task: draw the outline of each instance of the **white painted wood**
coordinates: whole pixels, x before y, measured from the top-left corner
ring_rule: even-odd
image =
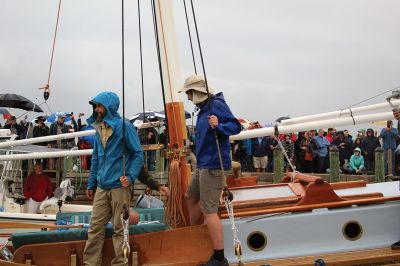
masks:
[[[172,0],[156,0],[155,4],[157,19],[158,35],[160,46],[160,52],[164,84],[165,98],[167,103],[176,102],[182,102],[182,101],[178,92],[182,85],[180,77],[180,67],[176,39],[176,33],[174,20]]]
[[[57,140],[69,139],[77,137],[80,137],[93,135],[97,132],[93,129],[93,130],[82,131],[70,133],[40,137],[27,139],[10,141],[2,142],[0,144],[0,148],[4,148],[24,145],[37,143],[46,142]]]
[[[256,217],[241,218],[236,220],[236,225],[239,231],[239,240],[241,241],[243,254],[242,261],[250,261],[265,260],[269,259],[313,255],[383,247],[387,247],[400,239],[400,223],[398,222],[400,215],[400,201],[381,204],[369,205],[332,209],[323,209],[313,212],[290,213],[266,217],[255,220]],[[230,263],[236,263],[238,258],[234,255],[233,244],[233,240],[231,225],[228,220],[223,220],[225,255],[228,259]],[[247,239],[250,233],[261,230],[267,237],[267,245],[265,249],[261,251],[256,251],[250,250],[247,244]],[[343,235],[343,226],[348,222],[353,220],[359,222],[362,226],[363,232],[361,238],[355,241],[347,240]]]
[[[72,156],[73,157],[75,156],[92,155],[93,151],[92,149],[87,149],[85,150],[72,150],[68,151],[52,152],[38,152],[23,154],[22,154],[0,155],[0,161],[22,160],[38,159],[43,158],[56,158]]]
[[[336,190],[334,191],[340,196],[368,193],[381,192],[386,197],[396,196],[400,196],[400,186],[399,181],[394,181],[390,182],[376,183],[367,184],[367,187],[352,188]]]
[[[368,123],[378,121],[386,120],[390,120],[394,118],[392,112],[384,112],[382,113],[370,114],[351,117],[345,117],[326,120],[307,122],[299,124],[289,125],[282,125],[278,126],[279,133],[284,134],[310,130],[315,129],[332,127],[345,126],[356,124]],[[267,136],[274,136],[275,132],[273,126],[268,128],[264,128],[244,131],[236,135],[230,137],[230,141]]]
[[[247,189],[231,190],[231,191],[233,195],[233,202],[248,200],[257,200],[284,197],[296,196],[291,189],[287,186],[275,186],[273,187],[264,187]]]
[[[351,115],[358,115],[367,112],[377,111],[378,110],[385,109],[389,110],[393,107],[388,102],[384,102],[382,103],[376,104],[360,107],[353,108],[330,112],[312,115],[295,118],[280,121],[282,125],[289,125],[307,122],[322,120],[337,118],[344,117],[351,117]],[[391,100],[392,105],[396,106],[400,105],[400,100]]]

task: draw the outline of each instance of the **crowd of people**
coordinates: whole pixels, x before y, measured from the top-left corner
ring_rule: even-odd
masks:
[[[46,123],[46,117],[42,116],[37,117],[34,121],[28,122],[26,116],[17,123],[17,120],[15,116],[9,116],[2,128],[0,124],[0,128],[10,129],[11,133],[16,135],[16,139],[21,139],[41,137],[52,135],[56,135],[84,130],[86,129],[87,125],[83,123],[81,118],[85,114],[80,113],[77,119],[75,117],[73,113],[67,114],[63,112],[57,112],[55,121],[51,123]],[[77,142],[73,139],[65,139],[61,140],[37,143],[37,145],[46,146],[50,148],[69,149],[77,146],[80,148],[92,148],[92,144],[85,138],[80,138]],[[51,160],[41,159],[43,169],[55,169],[55,161]],[[65,123],[66,117],[70,117],[70,123]],[[90,160],[87,160],[87,165],[85,165],[87,169],[90,164]]]
[[[273,172],[273,162],[274,150],[279,147],[278,140],[280,141],[290,161],[289,163],[285,157],[285,169],[289,168],[291,164],[295,166],[298,171],[309,173],[325,173],[329,171],[329,150],[336,148],[339,154],[340,168],[342,173],[357,174],[374,174],[375,164],[375,150],[379,147],[383,147],[385,162],[387,162],[388,156],[388,152],[392,151],[392,174],[399,174],[397,164],[399,164],[400,148],[398,148],[400,143],[400,137],[398,129],[394,127],[392,121],[387,121],[386,127],[382,128],[380,132],[374,131],[370,128],[366,130],[359,130],[356,137],[351,136],[348,130],[337,131],[336,129],[330,128],[326,131],[323,129],[300,132],[297,134],[282,134],[277,137],[263,137],[236,141],[232,144],[233,154],[233,159],[241,163],[243,171],[254,172]],[[256,129],[263,127],[257,122],[251,124],[248,130]],[[385,163],[385,173],[389,173],[387,168],[389,164]]]

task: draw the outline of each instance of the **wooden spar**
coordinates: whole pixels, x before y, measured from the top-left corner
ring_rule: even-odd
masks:
[[[345,117],[326,120],[314,121],[291,125],[282,125],[278,126],[278,132],[284,134],[291,133],[310,130],[314,129],[331,127],[344,126],[366,123],[385,120],[390,120],[394,118],[393,113],[391,112],[385,112],[381,113],[362,115],[350,117]],[[265,128],[243,131],[239,134],[230,137],[230,141],[267,136],[274,136],[275,132],[274,127],[268,127],[270,128]]]
[[[96,134],[96,132],[93,128],[93,130],[89,130],[70,133],[67,133],[55,135],[40,137],[26,139],[20,140],[9,141],[0,143],[0,148],[5,148],[25,145],[51,141],[58,140],[69,139],[73,138],[78,137],[88,136]]]
[[[182,85],[180,77],[179,62],[176,41],[176,35],[173,14],[173,9],[172,0],[155,0],[155,11],[157,22],[160,56],[163,81],[166,105],[166,111],[168,122],[169,148],[176,149],[177,153],[183,150],[185,142],[187,138],[187,133],[184,113],[183,102],[178,92]],[[187,189],[191,173],[190,166],[187,164],[185,156],[180,156],[181,190],[183,206],[182,206],[186,221],[189,221],[188,213],[184,199],[184,195]]]
[[[305,116],[296,118],[282,120],[281,123],[283,125],[290,125],[307,122],[322,120],[337,118],[346,117],[351,117],[351,115],[358,115],[367,112],[371,112],[386,108],[391,108],[392,103],[393,106],[400,105],[400,100],[392,100],[391,103],[388,102],[359,107],[337,111],[330,112],[318,114]]]

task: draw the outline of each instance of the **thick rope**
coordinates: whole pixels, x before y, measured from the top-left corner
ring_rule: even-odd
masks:
[[[50,93],[50,84],[52,69],[53,62],[54,56],[55,47],[58,29],[59,19],[60,15],[61,5],[62,0],[59,0],[58,10],[57,14],[56,25],[53,40],[51,56],[47,83],[45,87],[42,88],[40,88],[45,90],[45,96],[47,92],[47,96],[48,97],[44,96],[46,102],[48,98]]]
[[[234,218],[233,205],[231,200],[225,200],[225,206],[231,223],[231,227],[233,235],[233,245],[235,253],[235,254],[238,258],[239,262],[239,265],[243,265],[241,260],[242,252],[241,247],[241,243],[238,237],[238,231],[239,231],[236,226]]]
[[[169,176],[169,180],[170,196],[166,198],[165,218],[166,222],[173,228],[186,227],[186,221],[183,213],[182,206],[181,180],[180,175],[181,177],[179,162],[178,158],[174,158],[170,164],[168,176]]]

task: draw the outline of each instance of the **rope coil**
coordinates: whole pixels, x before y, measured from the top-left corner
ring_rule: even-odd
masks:
[[[186,227],[186,221],[183,212],[182,207],[181,180],[180,175],[181,177],[180,169],[179,160],[176,158],[171,161],[169,168],[168,177],[169,175],[169,180],[170,196],[166,198],[165,206],[166,204],[165,213],[165,219],[168,224],[173,228]]]

